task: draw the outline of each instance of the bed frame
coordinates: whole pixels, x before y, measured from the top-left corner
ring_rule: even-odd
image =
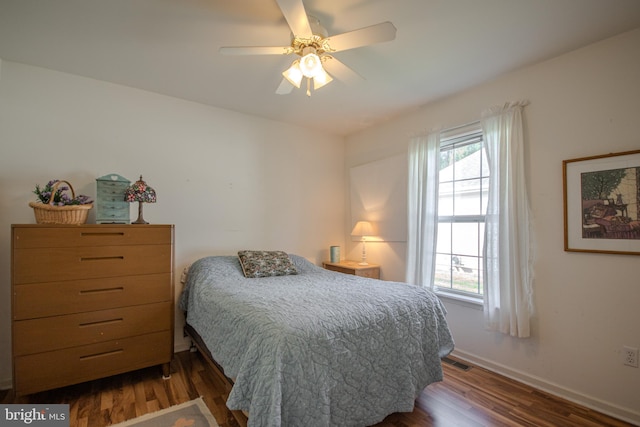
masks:
[[[185,323],[184,330],[185,335],[191,339],[192,343],[192,348],[195,347],[209,364],[217,376],[221,379],[225,386],[227,398],[234,384],[233,380],[225,375],[223,369],[214,359],[201,337],[193,327],[187,323]],[[245,412],[238,410],[230,410],[236,420],[241,427],[247,427],[248,417]]]

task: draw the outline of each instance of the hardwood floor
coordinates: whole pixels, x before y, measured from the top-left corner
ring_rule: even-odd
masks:
[[[445,381],[428,386],[418,398],[413,412],[392,414],[375,427],[443,426],[450,427],[485,426],[627,426],[631,425],[539,391],[478,367],[464,371],[445,362]],[[239,423],[224,402],[229,388],[199,354],[186,351],[176,354],[172,363],[172,377],[166,381],[161,378],[160,368],[150,368],[55,390],[22,397],[14,398],[10,391],[0,391],[0,402],[5,403],[68,403],[70,407],[70,427],[103,427],[174,405],[202,396],[221,427],[240,427]]]

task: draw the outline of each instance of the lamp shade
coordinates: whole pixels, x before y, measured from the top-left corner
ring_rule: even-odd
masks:
[[[354,227],[351,233],[352,236],[360,236],[362,237],[369,236],[373,235],[373,228],[370,222],[366,221],[358,221]]]
[[[282,73],[285,78],[293,85],[297,88],[300,88],[303,76],[299,60],[295,60],[292,64],[290,68],[286,70]]]
[[[332,81],[333,79],[323,68],[320,73],[316,76],[313,78],[314,86],[314,90],[316,90],[324,86]]]
[[[144,182],[141,175],[140,179],[126,189],[125,194],[125,200],[128,202],[133,202],[156,203],[156,194],[155,190],[151,187],[147,185],[145,181]]]

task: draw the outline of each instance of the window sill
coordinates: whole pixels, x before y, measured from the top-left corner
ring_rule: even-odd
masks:
[[[450,302],[459,305],[479,310],[483,310],[483,300],[476,297],[467,296],[456,293],[439,290],[435,294],[440,298],[444,299],[446,302]]]

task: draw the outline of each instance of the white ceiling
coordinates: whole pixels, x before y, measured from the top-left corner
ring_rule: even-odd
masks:
[[[294,123],[342,135],[346,135],[517,68],[553,57],[599,40],[640,27],[640,0],[303,0],[308,14],[316,16],[330,36],[389,20],[398,30],[394,41],[337,53],[336,57],[364,77],[364,81],[347,84],[336,80],[308,97],[302,89],[287,95],[275,95],[282,73],[294,59],[289,56],[222,56],[218,47],[251,45],[286,46],[291,42],[290,31],[275,0],[0,0],[0,58],[71,73],[281,121]]]

